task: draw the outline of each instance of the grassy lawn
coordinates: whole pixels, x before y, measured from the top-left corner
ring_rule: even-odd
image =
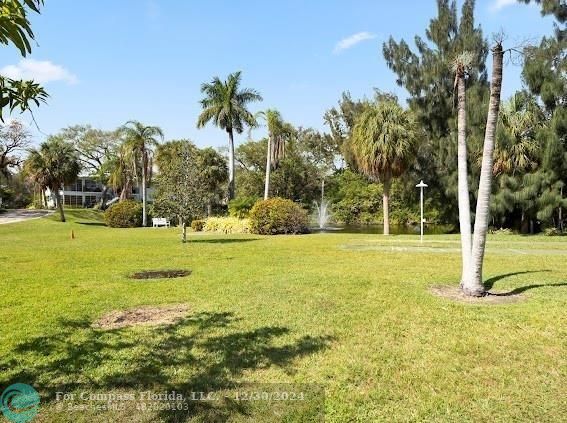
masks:
[[[181,245],[177,229],[110,229],[102,226],[94,212],[74,211],[65,225],[50,218],[0,226],[0,390],[17,381],[33,385],[43,397],[38,421],[74,422],[107,421],[316,421],[318,385],[324,388],[325,421],[461,421],[565,421],[566,373],[567,238],[494,236],[490,239],[484,273],[494,289],[523,294],[519,302],[494,305],[463,304],[430,294],[430,285],[457,284],[460,268],[457,236],[430,236],[422,247],[414,236],[327,234],[269,237],[190,234],[193,242]],[[259,390],[267,383],[314,391],[313,401],[235,401],[225,397],[216,401],[190,401],[188,410],[141,409],[129,402],[123,410],[62,410],[55,392],[102,393],[218,391],[234,393],[234,388],[246,383]],[[171,326],[125,328],[105,331],[90,325],[107,312],[140,306],[187,303],[187,318]],[[191,269],[192,275],[180,279],[132,280],[126,276],[139,270]]]

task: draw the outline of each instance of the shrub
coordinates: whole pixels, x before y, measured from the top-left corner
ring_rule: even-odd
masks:
[[[203,231],[204,226],[205,224],[205,220],[204,220],[198,219],[200,220],[193,220],[191,223],[191,228],[194,230],[192,231],[198,232]]]
[[[234,199],[229,202],[228,208],[230,216],[239,218],[241,219],[249,217],[249,213],[252,208],[258,199],[255,197],[239,197]]]
[[[105,211],[104,215],[107,226],[118,228],[129,228],[142,226],[142,205],[134,200],[125,200],[127,201],[120,202],[113,205]]]
[[[227,234],[231,234],[250,233],[250,226],[249,219],[239,219],[235,217],[211,217],[206,219],[203,227],[203,231],[208,232],[214,232]]]
[[[308,232],[308,219],[307,212],[293,201],[277,197],[266,200],[258,201],[254,206],[250,212],[250,220],[251,230],[253,233],[269,235],[280,234],[296,234]]]
[[[512,235],[513,233],[512,229],[508,228],[501,228],[495,229],[497,228],[495,228],[489,229],[488,233],[495,235]]]
[[[561,230],[555,227],[548,227],[550,228],[545,228],[543,232],[545,236],[558,236],[563,235],[565,234],[561,232]]]

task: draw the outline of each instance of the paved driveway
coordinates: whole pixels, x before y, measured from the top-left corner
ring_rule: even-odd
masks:
[[[42,217],[48,214],[52,213],[52,211],[42,210],[34,210],[19,209],[15,210],[8,210],[0,214],[0,224],[5,224],[18,222],[26,220],[31,219]]]

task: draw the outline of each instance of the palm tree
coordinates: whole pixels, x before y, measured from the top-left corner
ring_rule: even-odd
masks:
[[[256,117],[262,117],[266,121],[266,125],[268,129],[268,144],[266,158],[266,171],[264,197],[265,201],[269,197],[270,177],[271,169],[277,167],[279,163],[285,156],[285,144],[288,138],[292,136],[294,132],[294,129],[292,125],[283,121],[280,112],[274,109],[268,109],[265,111],[257,112]]]
[[[246,88],[240,89],[241,76],[241,72],[236,72],[229,75],[226,81],[222,81],[216,76],[211,82],[202,84],[201,91],[205,96],[200,102],[203,110],[198,118],[197,125],[198,129],[204,127],[208,122],[212,121],[214,125],[226,131],[229,139],[229,175],[228,194],[229,200],[234,198],[235,189],[234,172],[235,167],[234,162],[234,131],[240,134],[244,129],[244,124],[252,127],[256,125],[256,120],[251,112],[248,111],[246,107],[249,103],[263,100],[260,95],[256,90]]]
[[[398,177],[404,172],[415,156],[417,137],[416,123],[412,114],[408,111],[403,110],[395,101],[387,100],[370,104],[357,120],[353,130],[352,149],[359,169],[368,176],[383,182],[384,235],[389,235],[389,197],[392,178]]]
[[[458,151],[457,155],[458,161],[458,204],[461,242],[462,268],[461,283],[470,272],[471,266],[471,253],[472,243],[470,201],[468,174],[467,148],[466,135],[466,96],[465,79],[467,74],[467,70],[472,62],[474,56],[466,51],[457,57],[453,63],[453,69],[455,73],[455,82],[454,86],[457,90],[458,109],[457,122],[458,130],[457,139]]]
[[[115,192],[120,192],[119,197],[119,201],[123,201],[129,198],[133,184],[133,178],[134,178],[131,164],[129,160],[129,155],[125,147],[127,147],[123,144],[118,148],[116,156],[111,159],[106,165],[109,173],[109,183]]]
[[[497,182],[491,200],[491,210],[493,225],[499,220],[503,225],[506,221],[506,216],[516,211],[520,211],[520,229],[525,230],[539,209],[536,198],[541,199],[539,190],[540,180],[535,175],[541,172],[543,162],[541,152],[546,150],[541,140],[550,138],[537,136],[540,129],[544,128],[545,116],[541,108],[534,97],[525,92],[518,92],[502,105],[494,152],[493,176]],[[477,164],[480,169],[482,158],[479,153]]]
[[[72,145],[67,143],[60,137],[50,137],[47,141],[41,144],[39,149],[31,149],[24,165],[25,171],[32,181],[43,190],[47,188],[55,195],[57,205],[59,209],[61,222],[65,222],[65,218],[60,191],[65,184],[69,184],[75,181],[79,173],[81,166],[75,150]]]
[[[461,286],[464,293],[470,296],[484,296],[486,291],[482,281],[482,270],[489,220],[490,197],[492,186],[494,151],[497,124],[500,106],[503,69],[503,50],[501,42],[497,42],[492,50],[493,56],[493,65],[490,89],[490,96],[485,133],[480,179],[477,200],[473,241],[471,252],[472,256],[472,271],[463,281]]]
[[[149,178],[152,171],[152,156],[153,152],[151,148],[159,143],[158,138],[163,140],[163,132],[158,126],[147,126],[137,121],[128,121],[121,129],[125,139],[125,148],[130,157],[135,176],[137,179],[138,170],[141,170],[142,181],[141,185],[142,193],[143,215],[142,226],[147,226],[147,209],[146,205],[147,199],[146,190]]]
[[[522,93],[516,93],[510,100],[504,103],[500,112],[500,120],[494,153],[493,175],[498,176],[502,174],[514,175],[518,172],[522,173],[531,171],[536,169],[538,164],[538,154],[542,147],[535,140],[536,130],[541,127],[545,117],[535,99]]]

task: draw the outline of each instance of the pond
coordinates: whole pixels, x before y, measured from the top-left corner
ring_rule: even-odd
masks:
[[[383,234],[383,224],[370,224],[372,225],[354,224],[343,225],[337,224],[329,224],[329,226],[323,229],[316,227],[311,227],[310,229],[312,233],[331,233],[335,232],[339,233],[360,234]],[[420,231],[420,227],[417,225],[390,225],[390,234],[395,235],[419,235]],[[451,232],[452,228],[450,225],[430,225],[425,225],[424,233],[429,235],[436,234],[446,234]]]

